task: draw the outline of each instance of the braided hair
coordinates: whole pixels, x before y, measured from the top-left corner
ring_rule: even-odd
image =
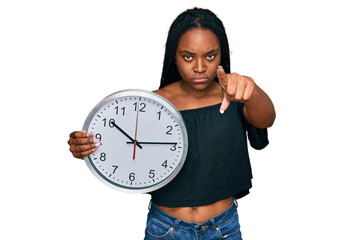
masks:
[[[230,54],[228,40],[226,34],[225,29],[222,22],[214,13],[207,9],[203,9],[194,7],[196,8],[186,10],[177,17],[172,24],[169,30],[167,39],[161,79],[160,88],[161,88],[169,84],[180,80],[181,78],[176,65],[175,59],[177,46],[180,38],[186,31],[199,28],[211,30],[217,37],[219,41],[221,49],[221,60],[220,64],[224,69],[226,73],[230,73]],[[215,77],[215,81],[219,82],[218,81],[217,77]]]

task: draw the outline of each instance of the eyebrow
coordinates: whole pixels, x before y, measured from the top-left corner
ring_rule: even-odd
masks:
[[[219,48],[217,49],[213,49],[210,51],[206,53],[206,55],[209,54],[216,52],[217,54],[219,52]],[[185,50],[180,50],[181,53],[186,53],[190,55],[194,55],[195,53]]]

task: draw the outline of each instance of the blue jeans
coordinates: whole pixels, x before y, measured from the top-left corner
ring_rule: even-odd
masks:
[[[188,222],[172,216],[158,208],[152,203],[150,203],[150,210],[148,214],[145,240],[165,239],[166,240],[178,239],[185,240],[207,240],[218,239],[241,240],[241,234],[237,211],[237,203],[235,199],[231,206],[223,212],[202,223],[198,223]]]

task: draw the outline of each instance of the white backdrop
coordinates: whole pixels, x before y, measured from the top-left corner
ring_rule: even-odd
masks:
[[[252,77],[271,97],[277,110],[277,121],[269,131],[270,145],[263,151],[250,150],[254,177],[251,194],[238,201],[241,227],[244,239],[249,240],[362,239],[361,152],[361,115],[362,45],[360,4],[353,0],[337,1],[308,0],[302,1],[199,1],[195,0],[171,1],[83,1],[79,0],[47,1],[0,1],[0,3],[1,149],[0,239],[143,239],[149,196],[124,194],[105,186],[92,175],[82,160],[74,159],[68,150],[67,140],[70,132],[81,129],[87,115],[97,102],[110,93],[127,88],[158,89],[167,33],[171,23],[180,12],[195,6],[210,8],[223,20],[230,41],[232,71]]]

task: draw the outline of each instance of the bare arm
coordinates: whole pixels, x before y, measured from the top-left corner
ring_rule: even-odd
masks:
[[[255,85],[253,93],[250,99],[244,102],[245,105],[244,110],[244,116],[248,123],[258,128],[267,128],[272,126],[274,122],[276,115],[273,103],[267,94],[259,87],[254,83]]]

